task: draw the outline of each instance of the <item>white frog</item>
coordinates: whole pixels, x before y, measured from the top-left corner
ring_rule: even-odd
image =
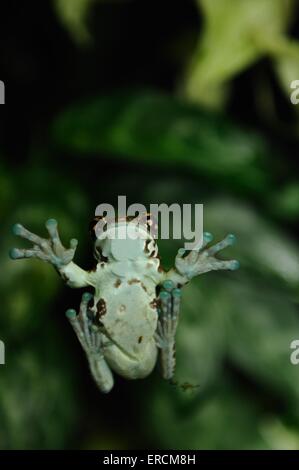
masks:
[[[112,371],[128,379],[139,379],[151,374],[159,355],[163,379],[172,379],[175,371],[175,337],[178,324],[181,293],[181,288],[195,276],[213,270],[236,270],[240,266],[237,260],[219,260],[215,256],[220,250],[234,243],[235,237],[231,233],[223,240],[211,247],[206,246],[213,240],[211,234],[204,232],[203,243],[200,249],[187,252],[183,249],[179,250],[175,260],[175,266],[167,272],[161,267],[157,244],[147,224],[133,223],[127,219],[110,224],[98,216],[91,224],[91,231],[95,239],[94,252],[97,263],[93,271],[82,270],[73,260],[78,241],[72,238],[68,249],[62,245],[58,232],[56,219],[50,219],[45,223],[50,237],[45,239],[33,234],[20,224],[13,225],[13,233],[22,237],[33,243],[32,249],[11,249],[10,254],[11,259],[36,258],[51,263],[70,287],[81,288],[89,286],[94,289],[94,294],[87,292],[83,294],[78,315],[74,309],[67,310],[66,314],[86,354],[93,378],[101,391],[106,394],[112,389],[114,382]],[[96,229],[99,219],[104,227],[99,236]],[[128,236],[118,235],[124,231]]]

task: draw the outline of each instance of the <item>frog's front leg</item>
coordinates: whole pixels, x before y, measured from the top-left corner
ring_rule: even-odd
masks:
[[[50,219],[45,223],[49,234],[49,239],[42,238],[28,230],[20,224],[15,224],[13,227],[13,233],[33,243],[33,247],[29,249],[23,249],[13,248],[10,252],[10,256],[12,259],[37,258],[52,264],[66,282],[72,287],[83,287],[88,285],[92,285],[89,274],[78,266],[72,261],[75,253],[78,242],[75,238],[70,241],[70,248],[66,249],[62,244],[58,232],[56,219]]]
[[[198,250],[192,250],[186,256],[186,249],[181,249],[179,250],[175,260],[175,268],[166,273],[165,278],[172,280],[177,285],[184,285],[195,276],[214,270],[235,270],[239,268],[239,262],[236,260],[223,260],[217,259],[215,255],[220,251],[226,247],[233,245],[236,239],[234,235],[230,234],[221,241],[210,247],[206,246],[214,239],[210,233],[205,232],[204,234],[202,247]]]
[[[92,314],[89,316],[88,304],[93,296],[88,293],[83,293],[82,300],[80,306],[79,314],[77,315],[76,311],[72,309],[67,310],[66,314],[86,354],[92,375],[98,387],[103,393],[107,393],[112,389],[114,382],[112,373],[104,358],[104,346],[103,342],[105,338],[103,334],[99,332],[97,328],[93,326],[92,318]]]
[[[158,303],[159,304],[158,311],[159,319],[158,317],[157,329],[155,337],[157,346],[160,350],[161,366],[163,378],[170,379],[173,377],[175,368],[175,337],[178,324],[181,295],[181,290],[175,287],[173,281],[168,280],[163,283],[159,296]]]

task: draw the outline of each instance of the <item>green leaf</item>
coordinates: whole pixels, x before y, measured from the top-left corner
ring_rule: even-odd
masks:
[[[103,97],[71,107],[55,120],[53,131],[54,141],[59,147],[75,155],[99,157],[100,153],[109,153],[111,157],[115,156],[164,168],[188,170],[199,176],[207,176],[217,184],[243,192],[265,193],[271,185],[271,176],[267,170],[269,150],[260,137],[252,132],[241,130],[228,121],[227,117],[213,114],[183,103],[166,95],[150,92],[141,92],[137,93],[122,93]]]
[[[75,426],[77,413],[76,392],[73,379],[74,369],[70,356],[67,361],[61,337],[58,342],[59,333],[55,333],[55,341],[53,341],[54,331],[51,325],[47,327],[48,333],[39,335],[43,342],[43,347],[38,348],[32,344],[13,350],[7,340],[6,347],[7,356],[5,365],[1,366],[0,409],[1,426],[0,431],[0,449],[26,449],[49,449],[54,448],[61,449],[66,447],[71,437],[71,430]],[[46,350],[46,356],[42,351]]]
[[[203,15],[203,30],[199,38],[198,46],[194,54],[189,68],[187,72],[184,87],[185,96],[192,101],[214,108],[221,108],[226,101],[229,82],[239,73],[244,70],[263,57],[273,54],[281,49],[281,43],[285,36],[295,5],[294,0],[253,0],[249,2],[245,0],[198,0],[197,2]]]
[[[148,425],[150,434],[156,436],[159,448],[168,449],[215,450],[232,449],[236,450],[255,449],[269,449],[269,445],[263,438],[261,430],[264,421],[261,404],[250,400],[243,391],[238,389],[235,383],[227,378],[222,377],[215,388],[205,397],[200,395],[195,398],[191,392],[179,392],[184,395],[184,405],[177,405],[176,391],[172,388],[164,386],[159,390],[151,391],[151,406],[148,415]]]
[[[91,8],[95,0],[53,0],[55,9],[57,14],[61,21],[69,31],[72,37],[79,43],[87,43],[90,39],[90,35],[86,24],[88,15]]]
[[[205,226],[210,232],[213,227],[219,238],[224,233],[228,233],[232,231],[236,234],[238,242],[233,250],[235,256],[240,259],[245,269],[255,271],[257,275],[274,278],[283,285],[287,285],[292,288],[298,293],[299,281],[299,253],[298,246],[295,241],[285,234],[282,229],[276,227],[249,206],[236,201],[232,199],[223,197],[221,200],[217,198],[206,202],[205,207]]]

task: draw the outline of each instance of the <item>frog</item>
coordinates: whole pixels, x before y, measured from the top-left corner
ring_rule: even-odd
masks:
[[[72,288],[87,288],[82,297],[78,312],[73,307],[67,310],[66,315],[86,355],[92,377],[102,393],[109,393],[114,385],[114,375],[117,374],[128,380],[147,378],[159,361],[162,377],[166,380],[173,380],[176,364],[175,350],[177,329],[179,325],[182,290],[193,278],[210,271],[225,270],[233,271],[239,268],[239,261],[218,259],[216,255],[225,248],[234,244],[236,239],[233,234],[229,234],[222,240],[211,246],[213,236],[208,232],[204,232],[201,246],[191,250],[180,248],[175,258],[173,267],[167,271],[162,267],[156,238],[150,229],[150,216],[142,225],[126,218],[111,223],[101,216],[93,218],[89,229],[94,242],[93,251],[96,265],[90,270],[83,269],[73,261],[78,243],[78,239],[71,239],[68,248],[64,246],[61,240],[56,219],[48,219],[45,224],[48,234],[47,238],[40,237],[19,223],[15,224],[12,229],[13,233],[32,243],[30,248],[14,248],[10,250],[10,259],[15,260],[35,258],[52,265],[68,286]]]

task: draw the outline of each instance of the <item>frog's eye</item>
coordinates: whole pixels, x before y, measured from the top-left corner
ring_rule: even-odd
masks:
[[[96,239],[104,232],[107,230],[107,222],[104,216],[99,216],[97,217],[96,217],[90,222],[89,226],[89,230],[93,238]]]
[[[154,215],[150,213],[143,213],[136,219],[134,220],[137,220],[139,225],[143,225],[147,231],[148,232],[150,232],[151,236],[156,239],[158,232],[158,221]]]
[[[147,239],[145,243],[145,251],[148,255],[150,257],[157,257],[158,253],[158,248],[156,243],[154,239]]]

